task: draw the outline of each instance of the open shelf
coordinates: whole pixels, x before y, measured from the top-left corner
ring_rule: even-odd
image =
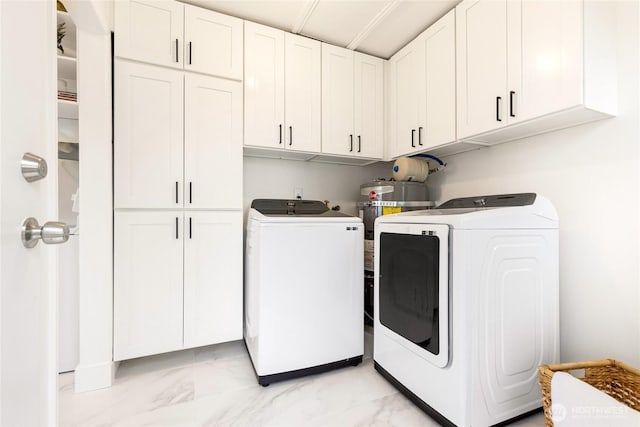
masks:
[[[57,11],[57,24],[65,22],[65,30],[66,34],[62,41],[62,45],[64,49],[64,53],[57,50],[58,54],[67,57],[76,57],[76,26],[68,12]]]
[[[78,120],[78,103],[73,101],[63,100],[58,99],[58,118],[73,119]]]
[[[70,80],[76,80],[76,58],[71,57],[67,56],[58,55],[57,59],[58,69],[58,78]]]

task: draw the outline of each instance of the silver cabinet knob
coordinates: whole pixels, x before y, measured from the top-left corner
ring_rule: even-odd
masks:
[[[47,222],[41,226],[39,226],[38,221],[34,218],[30,217],[25,219],[22,225],[22,233],[21,233],[23,245],[28,248],[32,248],[36,246],[39,240],[41,240],[47,244],[57,244],[64,243],[69,240],[70,232],[68,225],[62,222],[53,221]]]

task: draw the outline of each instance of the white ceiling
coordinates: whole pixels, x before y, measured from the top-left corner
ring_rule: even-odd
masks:
[[[387,59],[433,23],[457,5],[462,0],[226,0],[182,0],[183,2],[310,37],[333,44]]]

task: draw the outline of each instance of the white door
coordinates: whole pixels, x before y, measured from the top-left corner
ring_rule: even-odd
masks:
[[[183,213],[179,211],[116,211],[114,218],[114,361],[122,360],[181,349],[183,342]]]
[[[207,212],[203,211],[185,212],[184,277],[184,347],[186,348],[242,339],[243,266],[242,239],[242,210],[226,212]]]
[[[277,148],[284,148],[284,31],[246,21],[245,26],[245,45],[244,108],[244,145]]]
[[[41,223],[57,219],[57,204],[56,77],[56,58],[55,45],[56,21],[55,2],[0,1],[0,284],[0,425],[29,426],[57,425],[57,415],[57,248],[40,243],[32,249],[25,248],[21,243],[20,228],[24,218],[34,217]],[[45,179],[31,183],[25,182],[20,171],[20,162],[25,151],[37,154],[47,160],[49,170]]]
[[[376,226],[375,239],[375,249],[376,275],[374,287],[375,332],[391,338],[416,355],[440,368],[444,368],[449,363],[449,279],[449,226],[442,224],[403,224],[383,223]]]
[[[395,80],[391,83],[395,85],[396,101],[396,114],[395,118],[396,124],[396,155],[401,155],[416,151],[418,141],[417,141],[419,105],[420,100],[419,89],[420,84],[419,77],[420,73],[418,69],[420,61],[418,56],[423,53],[419,45],[419,39],[408,44],[398,53],[394,57],[392,67],[395,67]]]
[[[455,10],[452,10],[428,29],[424,34],[424,48],[425,74],[421,77],[424,82],[425,92],[424,103],[425,109],[421,118],[424,124],[424,130],[418,134],[418,145],[422,148],[428,148],[454,141],[456,127],[455,70]]]
[[[184,5],[184,50],[185,54],[184,69],[237,80],[242,80],[243,74],[243,20],[190,5]]]
[[[506,95],[507,61],[506,54],[507,38],[507,0],[479,0],[474,2],[461,3],[456,10],[457,91],[457,137],[462,138],[502,127],[507,123],[506,111],[507,99]]]
[[[320,152],[321,144],[321,42],[289,33],[285,33],[285,138],[286,148],[300,151],[315,152]]]
[[[384,89],[383,82],[384,63],[382,59],[356,52],[354,58],[354,126],[355,150],[358,155],[369,158],[382,158],[384,137],[383,132],[383,111],[384,107],[383,100]]]
[[[192,74],[185,74],[185,127],[184,136],[185,174],[185,208],[242,208],[242,84],[238,82]]]
[[[182,207],[183,201],[183,72],[164,68],[120,60],[116,60],[114,76],[114,208],[173,208]]]
[[[165,0],[120,0],[114,2],[115,8],[115,56],[176,68],[183,69],[183,41],[184,7],[182,3]]]
[[[356,151],[354,129],[354,51],[322,43],[322,153],[348,155],[354,155]]]

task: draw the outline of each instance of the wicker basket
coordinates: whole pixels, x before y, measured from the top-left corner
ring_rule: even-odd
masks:
[[[539,380],[541,387],[546,427],[553,427],[551,408],[551,382],[554,372],[561,371],[565,372],[577,370],[584,370],[584,377],[580,379],[610,396],[634,410],[640,410],[640,370],[611,359],[590,361],[552,365],[543,365],[539,367]]]

